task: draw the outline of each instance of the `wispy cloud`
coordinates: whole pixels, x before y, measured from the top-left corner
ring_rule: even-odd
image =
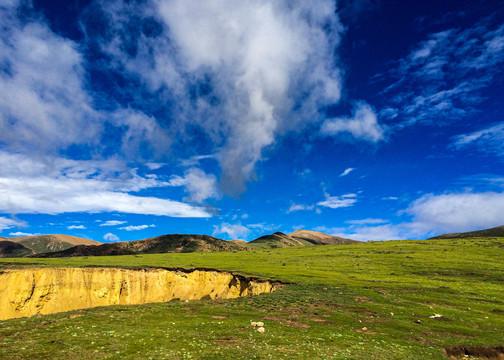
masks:
[[[111,220],[110,220],[103,223],[98,226],[116,226],[121,225],[127,223],[127,221]]]
[[[298,204],[292,203],[287,211],[287,213],[290,213],[295,211],[308,210],[312,210],[314,209],[314,205],[310,205]]]
[[[68,228],[66,229],[85,229],[87,228],[83,225],[71,225],[66,227]]]
[[[498,124],[467,134],[459,135],[454,138],[451,146],[456,149],[460,149],[470,147],[475,147],[484,152],[494,154],[501,156],[504,156],[504,123],[498,123]]]
[[[386,197],[383,197],[382,200],[398,200],[399,198],[395,196],[390,196]]]
[[[8,234],[11,236],[18,237],[27,236],[31,236],[40,235],[39,233],[35,233],[19,232],[12,232]]]
[[[388,220],[383,219],[369,218],[365,218],[367,219],[353,220],[346,221],[346,223],[354,225],[360,225],[379,224],[383,224],[388,222]]]
[[[154,224],[150,224],[152,225],[142,225],[134,226],[132,225],[124,227],[119,228],[119,229],[129,231],[135,231],[144,230],[144,229],[156,227]]]
[[[11,219],[4,217],[0,217],[0,233],[2,230],[9,229],[15,227],[26,227],[27,225],[26,223],[15,219]]]
[[[430,35],[427,40],[421,42],[404,58],[399,61],[398,66],[384,78],[391,81],[382,94],[392,100],[389,107],[381,112],[384,119],[400,117],[404,120],[399,126],[405,126],[420,122],[441,125],[453,120],[459,119],[475,111],[477,105],[484,100],[481,90],[487,87],[502,70],[504,62],[504,26],[500,24],[495,26],[487,19],[465,29],[450,29]]]
[[[339,176],[342,177],[346,176],[351,173],[351,172],[355,170],[355,168],[348,168],[342,172]]]
[[[326,200],[318,202],[317,205],[334,209],[341,208],[350,207],[354,205],[357,201],[357,194],[353,194],[353,193],[340,196],[330,196],[330,195],[326,193]]]

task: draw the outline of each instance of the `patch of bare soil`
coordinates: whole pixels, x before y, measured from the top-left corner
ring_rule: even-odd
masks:
[[[504,346],[472,346],[456,345],[454,346],[445,347],[444,350],[445,355],[451,360],[468,359],[477,359],[500,360],[504,360]]]
[[[227,316],[213,315],[211,316],[210,317],[210,318],[215,319],[227,319]]]
[[[244,341],[240,340],[239,339],[230,337],[231,338],[227,338],[219,339],[215,340],[217,344],[224,346],[233,346],[240,345],[244,344]]]
[[[358,329],[354,329],[354,331],[358,333],[371,334],[378,334],[378,333],[365,327],[364,328]]]
[[[359,302],[373,302],[375,301],[367,297],[363,296],[355,296],[354,299],[354,301]]]

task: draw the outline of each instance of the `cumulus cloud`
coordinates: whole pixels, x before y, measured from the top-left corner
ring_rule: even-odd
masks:
[[[141,176],[134,171],[128,170],[121,162],[107,161],[83,161],[69,160],[53,157],[44,157],[41,161],[23,155],[0,152],[0,166],[5,170],[0,177],[0,212],[17,213],[35,213],[56,214],[74,212],[118,212],[140,214],[160,215],[176,217],[208,217],[213,216],[207,209],[172,200],[146,196],[139,196],[129,193],[158,187],[175,186],[169,182],[159,180],[155,175]]]
[[[214,236],[221,234],[225,234],[231,239],[244,239],[248,237],[251,232],[250,229],[240,224],[235,224],[223,223],[219,226],[214,226],[214,230],[213,235]]]
[[[0,133],[10,135],[0,137],[0,142],[15,148],[29,148],[39,150],[64,147],[74,144],[94,143],[98,140],[101,127],[91,103],[92,99],[84,88],[84,76],[83,59],[75,43],[54,34],[43,21],[35,16],[31,20],[22,23],[16,16],[17,2],[13,2],[10,6],[4,7],[0,13],[0,21],[2,28],[0,36],[0,93],[5,95],[0,97]]]
[[[428,194],[423,196],[415,201],[407,208],[406,213],[412,215],[416,227],[422,227],[430,230],[434,229],[446,232],[459,232],[472,230],[480,228],[486,228],[503,225],[504,223],[504,193],[500,192],[483,192],[479,193],[471,192],[465,192],[463,193],[448,193],[440,195]]]
[[[175,186],[184,186],[189,195],[187,199],[192,202],[200,203],[209,198],[219,198],[220,194],[217,188],[217,180],[214,174],[207,174],[202,170],[198,168],[191,168],[185,171],[184,177],[176,176],[172,178],[170,182]]]
[[[354,226],[348,229],[334,228],[336,229],[328,229],[328,233],[332,235],[362,241],[376,241],[395,240],[411,238],[411,229],[406,226],[400,225],[385,224],[383,225],[374,226],[364,225]]]
[[[343,133],[351,134],[354,138],[373,142],[377,142],[384,139],[384,128],[380,125],[378,123],[377,117],[372,107],[368,104],[364,102],[358,102],[354,109],[353,117],[342,117],[325,120],[321,128],[321,134],[334,136]]]
[[[157,227],[153,224],[149,225],[142,225],[134,226],[132,225],[124,227],[119,228],[119,229],[129,231],[137,231],[142,230],[153,227]]]
[[[255,164],[262,160],[262,153],[265,148],[274,144],[276,137],[290,130],[299,130],[309,122],[320,118],[318,111],[320,107],[337,102],[340,97],[340,74],[334,62],[334,54],[342,28],[337,17],[334,1],[322,0],[312,5],[302,1],[237,1],[228,0],[209,2],[190,0],[170,0],[166,1],[148,1],[140,5],[120,1],[104,2],[102,7],[111,29],[112,38],[102,35],[94,37],[90,28],[88,34],[90,41],[96,41],[104,52],[113,57],[119,71],[128,76],[140,77],[149,97],[160,94],[161,106],[166,106],[172,115],[169,130],[180,135],[177,141],[194,144],[194,149],[202,146],[197,142],[204,138],[211,143],[216,151],[215,156],[222,169],[221,180],[226,190],[239,192],[244,190],[244,182],[254,179]],[[138,20],[151,24],[148,30],[137,26]],[[203,135],[194,140],[191,135],[196,127]]]
[[[128,221],[111,220],[110,220],[103,223],[98,226],[115,226],[124,224]]]
[[[104,235],[103,239],[108,242],[115,242],[120,240],[120,238],[114,234],[112,233],[108,233]]]
[[[326,193],[325,196],[326,196],[326,200],[318,202],[317,205],[334,209],[339,208],[351,207],[352,206],[357,202],[357,194],[347,194],[340,196],[330,196],[330,195]]]
[[[66,229],[85,229],[87,228],[83,225],[71,225],[66,227],[68,228]]]

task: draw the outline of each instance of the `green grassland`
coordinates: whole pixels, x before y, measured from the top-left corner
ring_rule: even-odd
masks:
[[[132,306],[111,306],[0,322],[0,359],[287,359],[444,359],[443,347],[453,345],[504,345],[504,237],[442,240],[373,242],[359,244],[316,246],[255,251],[250,252],[162,254],[104,257],[39,259],[34,258],[0,259],[0,269],[23,266],[112,266],[133,267],[144,266],[217,268],[289,282],[275,293],[229,300],[213,301],[206,299],[185,303],[177,300],[167,303]],[[264,321],[266,330],[262,335],[250,326],[250,321]],[[437,319],[428,318],[435,312],[444,316]]]

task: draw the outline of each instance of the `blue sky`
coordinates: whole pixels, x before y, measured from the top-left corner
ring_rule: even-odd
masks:
[[[104,241],[135,240],[170,233],[201,233],[227,239],[251,239],[276,231],[290,232],[303,228],[361,240],[416,239],[447,232],[464,231],[504,225],[504,1],[405,1],[367,0],[271,1],[119,0],[31,1],[6,0],[0,7],[0,237],[53,233],[62,233]]]

